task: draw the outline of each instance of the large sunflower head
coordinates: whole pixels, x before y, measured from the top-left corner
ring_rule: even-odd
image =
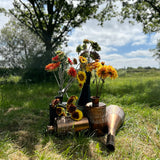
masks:
[[[108,76],[108,69],[106,65],[104,65],[98,68],[96,73],[99,78],[106,79]]]
[[[79,71],[77,75],[78,82],[84,84],[86,80],[86,73],[83,71]]]
[[[77,109],[73,112],[72,111],[71,117],[73,120],[77,120],[78,121],[82,119],[83,118],[83,114],[82,111],[81,111]]]
[[[118,77],[118,73],[117,73],[116,69],[109,65],[107,67],[108,77],[111,77],[109,78],[114,79]]]

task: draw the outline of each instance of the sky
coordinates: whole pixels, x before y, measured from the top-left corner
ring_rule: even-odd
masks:
[[[70,34],[68,43],[68,47],[64,47],[64,51],[69,52],[70,58],[77,57],[76,48],[79,44],[82,44],[83,40],[86,39],[98,42],[101,47],[101,51],[99,53],[101,57],[101,61],[105,61],[105,65],[111,65],[116,68],[124,68],[131,67],[135,68],[140,67],[154,67],[159,68],[160,66],[158,62],[153,57],[153,53],[148,50],[152,49],[156,47],[157,40],[160,35],[159,33],[149,34],[144,34],[142,29],[142,25],[135,23],[135,25],[131,25],[126,21],[123,23],[119,23],[116,18],[115,18],[110,21],[106,21],[103,26],[99,26],[97,21],[92,19],[87,21],[87,23],[82,24],[81,28],[75,28]],[[13,0],[0,0],[0,7],[7,9],[12,8],[12,4]],[[0,13],[0,30],[4,25],[4,24],[8,22],[8,17],[6,17]]]

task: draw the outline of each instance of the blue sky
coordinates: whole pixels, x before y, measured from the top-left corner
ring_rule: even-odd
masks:
[[[77,46],[83,42],[83,39],[87,39],[92,40],[98,42],[101,47],[102,50],[99,52],[101,56],[101,60],[106,62],[106,64],[111,65],[116,68],[133,67],[146,67],[150,66],[151,67],[155,67],[159,68],[159,63],[152,57],[153,53],[150,52],[149,49],[153,49],[155,47],[158,37],[159,39],[160,34],[158,33],[145,35],[142,31],[142,25],[140,24],[135,23],[135,25],[131,25],[126,21],[122,24],[118,22],[116,18],[115,18],[110,21],[105,22],[103,26],[103,27],[96,25],[99,23],[95,20],[90,20],[86,22],[88,23],[83,24],[81,28],[77,28],[72,31],[70,36],[69,39],[68,46],[66,49],[64,46],[64,51],[69,52],[70,58],[77,57],[77,55],[75,51]],[[12,4],[13,0],[0,0],[0,7],[3,7],[7,9],[12,7]],[[8,20],[8,18],[1,14],[0,15],[0,30]]]

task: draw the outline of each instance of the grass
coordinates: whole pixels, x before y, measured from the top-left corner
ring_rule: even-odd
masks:
[[[122,107],[125,113],[125,121],[116,136],[116,150],[112,153],[108,152],[103,143],[101,143],[100,138],[94,137],[92,135],[86,136],[85,132],[78,132],[80,134],[57,137],[55,134],[51,135],[45,135],[45,129],[49,122],[49,104],[56,94],[57,88],[52,83],[30,84],[13,83],[14,79],[13,77],[11,78],[12,84],[9,80],[5,83],[1,83],[0,90],[0,159],[6,160],[10,159],[11,160],[19,159],[26,160],[66,160],[71,159],[96,160],[103,160],[107,159],[112,160],[137,160],[160,160],[160,83],[160,73],[159,70],[154,72],[144,72],[128,73],[123,71],[119,73],[119,78],[113,81],[107,80],[105,84],[103,93],[100,100],[107,104],[116,104]],[[75,95],[79,96],[80,91],[74,83],[73,86],[68,93],[71,95]],[[19,78],[15,78],[17,83]],[[91,86],[92,89],[95,86]]]

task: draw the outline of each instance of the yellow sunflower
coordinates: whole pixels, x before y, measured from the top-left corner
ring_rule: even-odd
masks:
[[[96,73],[98,77],[103,78],[101,79],[106,79],[108,76],[108,67],[105,65],[102,66],[98,68]]]
[[[65,117],[65,109],[61,107],[56,107],[56,112],[58,116],[62,116],[63,114]]]
[[[82,83],[79,83],[79,88],[82,89],[83,85]]]
[[[117,71],[111,66],[109,66],[103,65],[102,67],[98,68],[98,69],[96,73],[98,76],[99,77],[103,79],[108,78],[106,77],[111,77],[109,78],[114,79],[118,77]]]
[[[81,111],[77,109],[73,112],[72,111],[71,117],[73,120],[77,120],[78,121],[82,119],[83,118],[83,114],[82,111]]]
[[[90,64],[89,62],[86,66],[86,70],[87,72],[91,72],[93,67],[92,66],[91,62]]]
[[[77,96],[72,96],[68,99],[67,103],[68,105],[73,104],[75,104],[78,98]]]
[[[108,77],[111,77],[109,78],[114,79],[118,77],[118,73],[117,73],[116,69],[109,65],[107,67]]]
[[[85,57],[81,56],[79,56],[79,59],[80,63],[87,63],[87,59]]]
[[[93,65],[93,69],[96,69],[102,66],[103,65],[99,62],[95,62],[91,65]]]
[[[79,71],[77,75],[77,78],[78,82],[84,84],[86,80],[86,73],[83,71]]]

